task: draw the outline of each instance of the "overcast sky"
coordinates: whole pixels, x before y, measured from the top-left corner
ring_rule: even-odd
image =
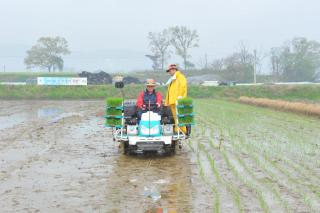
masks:
[[[320,0],[188,0],[90,0],[54,0],[50,1],[42,0],[0,0],[0,65],[6,64],[7,70],[24,69],[23,61],[24,51],[32,46],[40,36],[61,36],[67,39],[72,53],[66,60],[65,67],[80,70],[108,69],[113,70],[131,70],[148,68],[152,65],[144,55],[149,53],[147,35],[150,31],[155,32],[171,26],[182,25],[197,30],[200,37],[200,47],[192,51],[193,57],[191,61],[197,64],[207,53],[209,59],[226,56],[236,50],[240,41],[246,42],[251,49],[256,48],[267,52],[271,47],[280,45],[285,41],[297,36],[301,36],[320,41]],[[178,62],[176,57],[171,62]]]

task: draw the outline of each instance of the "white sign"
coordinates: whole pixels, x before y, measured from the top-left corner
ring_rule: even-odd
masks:
[[[37,77],[37,84],[40,85],[66,85],[70,86],[81,85],[87,85],[87,78],[69,77]]]

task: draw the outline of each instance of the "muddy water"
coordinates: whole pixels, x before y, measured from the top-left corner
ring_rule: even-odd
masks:
[[[111,139],[111,132],[103,126],[104,122],[103,116],[104,103],[99,101],[1,101],[0,108],[0,200],[1,212],[212,212],[212,195],[202,182],[195,161],[195,157],[186,146],[174,156],[147,155],[143,156],[125,156],[119,153],[118,144]]]
[[[125,156],[122,156],[117,159],[116,166],[112,173],[110,180],[107,186],[106,195],[106,200],[115,205],[109,205],[110,210],[118,210],[133,207],[140,212],[146,209],[150,211],[160,209],[182,212],[188,212],[191,208],[191,175],[187,157],[184,152],[182,155],[173,157],[139,157],[129,158]]]

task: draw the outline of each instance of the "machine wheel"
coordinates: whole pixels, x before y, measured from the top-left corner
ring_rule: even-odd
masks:
[[[174,140],[171,145],[166,145],[165,149],[164,147],[165,153],[170,155],[175,154],[176,150],[176,143]]]
[[[191,133],[191,125],[187,125],[186,128],[187,132],[186,133],[187,137],[190,137]]]
[[[128,142],[124,141],[121,141],[120,144],[120,149],[121,153],[126,155],[126,154],[130,153],[128,151],[128,146],[129,148]]]

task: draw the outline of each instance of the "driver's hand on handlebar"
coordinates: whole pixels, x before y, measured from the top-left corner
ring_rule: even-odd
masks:
[[[146,110],[146,105],[142,105],[142,110]]]
[[[156,103],[156,107],[159,108],[161,107],[161,104],[160,103]]]

